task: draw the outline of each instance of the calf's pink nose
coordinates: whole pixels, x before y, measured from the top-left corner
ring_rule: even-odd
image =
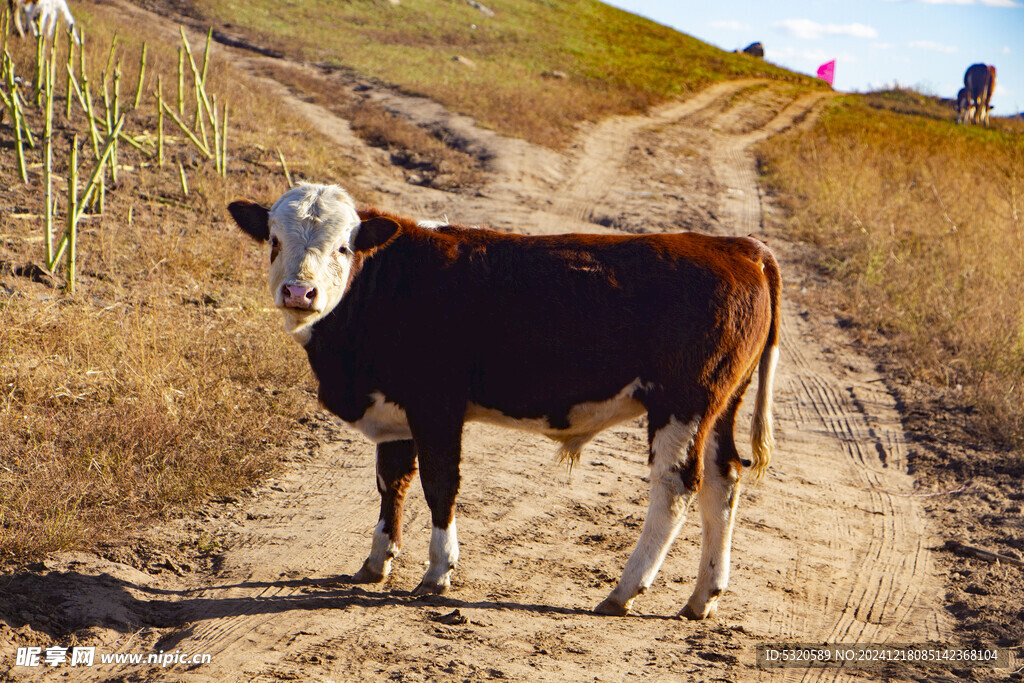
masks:
[[[305,309],[311,309],[315,300],[317,295],[317,291],[315,287],[301,283],[285,283],[282,287],[283,302],[286,307]]]

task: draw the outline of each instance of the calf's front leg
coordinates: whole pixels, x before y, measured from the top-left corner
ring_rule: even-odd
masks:
[[[398,554],[401,546],[401,525],[404,500],[409,486],[416,472],[416,452],[412,439],[377,444],[376,457],[377,487],[381,497],[380,519],[374,531],[370,554],[352,580],[357,583],[380,583],[390,574],[392,559]]]
[[[431,412],[425,415],[418,415],[412,410],[408,411],[410,425],[416,444],[420,465],[420,478],[426,501],[431,512],[432,528],[429,550],[429,566],[413,595],[444,594],[450,586],[450,578],[458,562],[459,554],[455,517],[455,502],[460,483],[459,471],[464,408],[456,410]]]

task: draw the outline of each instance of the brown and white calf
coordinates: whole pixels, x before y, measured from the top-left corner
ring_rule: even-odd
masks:
[[[965,124],[971,121],[974,117],[974,107],[966,88],[961,88],[958,93],[957,98],[957,124]]]
[[[375,442],[381,511],[369,554],[353,581],[381,582],[400,548],[402,503],[417,469],[432,518],[428,568],[415,593],[444,593],[459,557],[454,510],[460,479],[461,434],[466,420],[479,420],[539,432],[560,443],[562,456],[576,461],[583,446],[601,430],[647,413],[651,488],[648,516],[618,585],[595,611],[622,616],[652,583],[695,496],[702,513],[703,540],[696,587],[681,615],[698,619],[711,615],[728,579],[731,540],[741,473],[749,466],[759,476],[768,465],[772,447],[771,386],[778,357],[780,280],[776,261],[765,245],[752,238],[711,237],[693,233],[632,236],[587,235],[521,236],[451,225],[422,228],[412,221],[372,209],[357,211],[349,195],[339,187],[306,184],[287,192],[269,209],[246,200],[227,207],[240,228],[259,241],[270,243],[269,286],[287,329],[304,348],[319,383],[321,404]],[[756,368],[760,376],[752,425],[752,461],[741,459],[732,436],[737,408]]]
[[[990,121],[991,99],[995,89],[996,81],[996,70],[994,66],[979,63],[970,66],[965,73],[964,81],[972,112],[966,119],[977,124],[982,124],[987,127]]]

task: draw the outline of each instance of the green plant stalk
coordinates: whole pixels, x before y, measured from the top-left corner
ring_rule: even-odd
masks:
[[[184,51],[179,46],[178,51],[178,111],[181,116],[184,116]]]
[[[86,59],[86,53],[84,48],[85,42],[85,35],[84,30],[80,29],[80,37],[81,39],[79,60],[80,58],[80,71],[79,78],[83,85],[86,81],[87,76]]]
[[[49,263],[52,259],[53,224],[52,167],[53,105],[56,75],[55,62],[54,56],[51,51],[51,57],[47,71],[45,120],[44,135],[44,165],[45,203],[45,252],[46,262]]]
[[[83,111],[87,113],[88,110],[84,96],[76,78],[74,77],[73,68],[70,64],[67,66],[68,72],[68,79],[69,93],[68,98],[70,101],[72,91],[78,100]],[[68,108],[70,111],[70,106]]]
[[[75,81],[73,73],[74,69],[74,35],[73,31],[68,31],[68,51],[67,70],[68,74],[66,92],[66,105],[65,116],[66,120],[70,120],[72,113],[72,97],[73,87],[77,90],[77,84]],[[81,93],[77,92],[79,99],[81,102]]]
[[[11,17],[8,9],[4,9],[0,18],[0,27],[2,27],[2,43],[0,43],[0,54],[5,53],[7,49],[7,37],[10,31],[10,23]]]
[[[221,154],[222,162],[221,160],[222,177],[226,177],[227,146],[228,134],[228,103],[224,104],[221,135],[221,146],[222,144]]]
[[[35,149],[36,146],[34,137],[32,134],[27,122],[24,111],[24,106],[21,100],[19,89],[15,88],[12,93],[15,103],[20,124],[30,148]]]
[[[105,127],[108,133],[112,129],[113,121],[111,118],[111,100],[105,72],[101,80],[104,108],[104,119]]]
[[[27,169],[24,156],[24,143],[20,121],[19,101],[16,98],[16,92],[13,92],[9,95],[0,90],[0,97],[4,99],[4,104],[11,113],[12,122],[15,132],[15,142],[19,173],[23,182],[28,183]]]
[[[18,85],[15,80],[14,68],[13,61],[8,53],[4,53],[4,60],[7,64],[5,75],[10,103],[9,109],[11,113],[13,125],[17,128],[19,124],[26,140],[31,148],[35,149],[35,141],[24,114],[24,108],[20,97]]]
[[[88,78],[84,77],[82,84],[85,96],[87,118],[89,123],[91,140],[95,157],[98,159],[100,155],[99,140],[99,135],[96,123],[97,119],[91,95]]]
[[[157,150],[158,166],[162,168],[164,165],[164,106],[162,94],[162,77],[158,76],[157,83],[157,91],[156,95],[158,114],[158,133]]]
[[[208,31],[204,52],[203,68],[201,74],[201,85],[205,86],[209,61],[213,27],[211,26]]]
[[[212,155],[207,147],[203,145],[202,141],[198,138],[166,103],[163,103],[163,109],[186,135],[187,135],[207,159],[211,159]]]
[[[144,41],[142,48],[140,59],[139,74],[135,97],[133,103],[133,109],[138,109],[141,100],[143,89],[146,66],[147,50],[147,45]]]
[[[208,117],[212,120],[212,110],[209,98],[205,90],[204,83],[205,78],[196,65],[190,45],[185,35],[183,27],[179,26],[179,30],[190,67],[193,73],[197,95],[197,112],[199,108],[199,98],[201,97],[203,106]]]
[[[278,147],[277,151],[287,183],[288,183],[289,187],[295,187],[291,176],[286,162],[282,152]]]
[[[73,141],[69,166],[67,222],[68,227],[67,231],[58,244],[51,263],[46,265],[52,270],[57,261],[61,258],[72,239],[76,227],[94,192],[101,187],[105,166],[109,158],[111,149],[124,124],[125,119],[123,115],[115,126],[114,134],[106,140],[103,150],[85,186],[85,190],[80,198],[77,193],[78,178],[77,155],[78,140],[76,134]]]
[[[77,233],[78,209],[77,202],[78,180],[78,139],[76,134],[71,148],[69,163],[67,223],[65,236],[61,243],[67,246],[67,253],[68,289],[70,293],[74,291],[76,275],[75,269],[77,254]],[[49,266],[51,271],[59,257],[62,246],[58,246],[58,252]]]
[[[178,165],[179,171],[182,190],[184,195],[187,196],[188,194],[188,188],[186,176],[185,172],[181,163],[179,161]]]
[[[221,146],[220,139],[219,121],[217,116],[216,107],[216,95],[213,98],[213,118],[212,125],[214,137],[214,143],[213,147],[215,154],[215,169],[218,175],[223,175],[221,167],[221,159],[220,150]]]
[[[114,71],[113,86],[113,99],[111,112],[108,116],[108,120],[112,122],[120,119],[121,115],[120,108],[120,87],[121,73],[120,64],[119,62]],[[117,154],[118,148],[116,135],[114,135],[114,144],[111,153],[110,165],[111,182],[116,185],[117,181]],[[112,131],[108,128],[108,136],[112,135]]]
[[[43,31],[40,31],[36,39],[36,58],[33,94],[36,107],[41,107],[43,103],[43,95],[45,74],[46,70],[45,59],[45,37]]]
[[[111,70],[118,40],[118,36],[116,32],[112,39],[111,45],[109,50],[106,64],[102,73],[102,80],[105,89],[108,75],[111,73]]]
[[[196,100],[196,121],[198,125],[196,127],[201,135],[204,146],[209,150],[209,142],[206,129],[205,118],[202,114],[202,102],[199,95],[198,79],[195,84]]]

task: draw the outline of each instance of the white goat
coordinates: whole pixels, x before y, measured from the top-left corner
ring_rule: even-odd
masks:
[[[66,0],[8,0],[11,15],[14,19],[15,27],[21,37],[25,35],[24,20],[36,38],[41,34],[48,38],[52,38],[62,15],[73,35],[76,43],[80,44],[80,38],[74,30],[75,20],[69,9]]]

